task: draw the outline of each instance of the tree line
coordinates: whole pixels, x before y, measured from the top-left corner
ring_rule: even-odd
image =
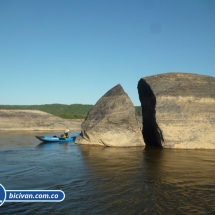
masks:
[[[0,105],[0,109],[17,110],[39,110],[48,113],[52,114],[61,118],[68,119],[82,119],[86,118],[87,114],[89,111],[93,106],[93,105],[73,104],[69,105],[61,104],[45,104],[41,105]],[[141,108],[140,106],[136,106],[135,108],[137,117],[138,116],[141,116]]]

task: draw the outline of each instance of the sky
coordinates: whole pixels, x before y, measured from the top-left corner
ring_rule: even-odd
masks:
[[[1,79],[0,86],[0,105],[22,105],[51,104],[55,103],[64,104],[95,104],[108,90],[120,83],[136,107],[140,105],[137,89],[137,84],[140,78],[153,75],[170,72],[183,72],[215,76],[215,0],[209,0],[29,0],[0,0],[0,75]]]

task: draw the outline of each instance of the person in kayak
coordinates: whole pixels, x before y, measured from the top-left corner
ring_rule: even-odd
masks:
[[[69,134],[69,130],[65,130],[63,134],[60,136],[63,138],[68,138],[69,137],[68,132]]]

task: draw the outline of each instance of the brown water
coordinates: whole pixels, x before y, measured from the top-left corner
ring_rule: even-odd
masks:
[[[65,201],[57,203],[19,203],[5,202],[0,208],[0,214],[83,214],[200,214],[215,214],[215,150],[178,150],[146,148],[111,148],[91,146],[83,146],[75,145],[74,142],[41,144],[34,136],[37,135],[57,135],[60,133],[38,132],[16,132],[11,135],[10,133],[0,132],[0,183],[4,186],[6,190],[29,189],[62,189],[65,193]]]

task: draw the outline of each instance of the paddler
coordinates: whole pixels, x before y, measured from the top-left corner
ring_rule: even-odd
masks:
[[[60,136],[63,138],[68,138],[70,136],[68,134],[70,130],[68,129],[66,130],[65,130],[63,134]]]

